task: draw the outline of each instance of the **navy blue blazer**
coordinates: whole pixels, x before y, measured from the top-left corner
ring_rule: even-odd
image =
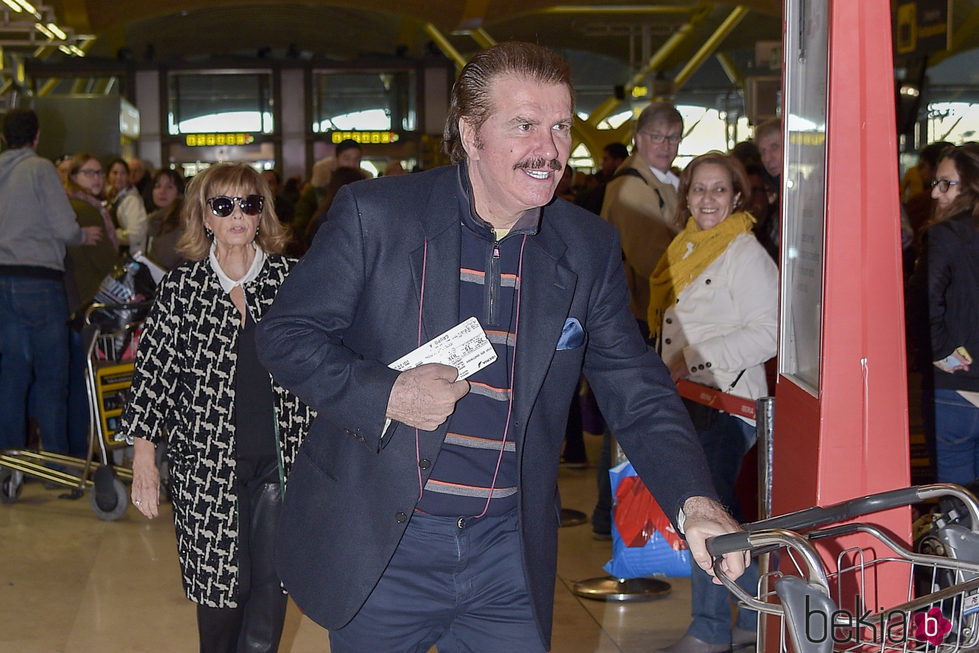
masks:
[[[339,628],[352,619],[376,584],[397,547],[419,495],[418,468],[424,483],[439,453],[446,426],[421,434],[417,458],[413,428],[394,422],[381,439],[388,396],[398,373],[386,366],[417,346],[422,277],[426,279],[421,324],[423,342],[459,323],[459,167],[449,166],[422,173],[360,182],[343,187],[313,245],[282,286],[258,333],[261,357],[274,377],[319,413],[298,455],[289,480],[276,547],[277,568],[284,584],[304,613],[326,628]],[[675,516],[688,496],[715,496],[700,445],[667,371],[657,354],[645,345],[630,311],[617,231],[602,219],[565,201],[557,199],[543,208],[539,233],[528,238],[525,250],[512,412],[519,471],[519,516],[524,568],[542,642],[550,644],[560,506],[556,483],[568,409],[582,368],[614,433],[638,472],[668,515]],[[568,317],[579,321],[585,337],[568,337],[558,346]]]

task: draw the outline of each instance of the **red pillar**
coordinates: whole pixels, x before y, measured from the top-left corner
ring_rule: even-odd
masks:
[[[890,0],[829,0],[828,51],[824,240],[822,290],[820,374],[816,395],[780,372],[775,395],[773,482],[773,513],[778,514],[908,485],[910,476],[896,135]],[[910,534],[909,510],[903,509],[865,519],[883,525],[907,540]],[[786,211],[782,225],[798,218]],[[798,25],[786,25],[785,30],[798,29]],[[791,318],[782,312],[781,323]]]

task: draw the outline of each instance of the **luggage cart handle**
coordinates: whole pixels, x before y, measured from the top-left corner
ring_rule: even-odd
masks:
[[[714,572],[725,587],[743,603],[753,609],[772,614],[780,614],[780,609],[764,602],[748,594],[732,580],[725,576],[720,567],[722,556],[726,553],[742,551],[754,551],[785,547],[793,550],[806,569],[806,578],[809,585],[829,598],[830,592],[828,576],[819,554],[806,537],[790,530],[774,528],[750,532],[745,531],[708,538],[706,544],[708,551],[714,558]]]
[[[887,491],[853,499],[824,507],[813,507],[784,515],[743,525],[745,530],[709,538],[706,542],[707,550],[715,560],[715,569],[720,557],[730,552],[751,551],[757,553],[762,549],[781,545],[790,547],[800,552],[807,564],[810,582],[815,581],[826,588],[826,573],[817,554],[811,552],[811,546],[806,538],[797,533],[820,526],[848,521],[856,517],[944,496],[952,496],[961,500],[969,511],[974,529],[979,525],[979,502],[973,494],[961,486],[945,483],[937,483]],[[735,591],[732,583],[724,582],[741,599],[743,594]]]
[[[91,316],[95,313],[101,311],[128,309],[132,309],[139,310],[152,307],[153,300],[143,300],[145,301],[126,303],[109,303],[93,302],[86,308],[84,316],[84,323],[89,325]]]
[[[869,514],[945,496],[952,496],[959,499],[966,505],[974,525],[979,525],[979,502],[973,494],[961,486],[947,483],[936,483],[886,491],[852,499],[824,507],[813,507],[744,525],[745,530],[750,532],[767,529],[784,529],[798,531],[834,523],[844,522],[859,516]]]
[[[843,522],[858,516],[921,501],[930,488],[940,487],[944,489],[956,486],[937,484],[933,486],[922,486],[899,489],[853,499],[825,507],[813,507],[767,519],[749,523],[743,525],[744,531],[727,534],[710,538],[707,542],[708,551],[714,556],[723,555],[730,552],[752,550],[754,546],[749,538],[752,533],[774,529],[789,531],[801,531],[832,523]]]

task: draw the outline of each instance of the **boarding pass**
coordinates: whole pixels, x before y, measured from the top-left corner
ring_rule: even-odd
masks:
[[[393,370],[404,371],[428,363],[440,363],[454,367],[458,370],[458,380],[463,380],[496,360],[497,355],[476,317],[471,317],[429,341],[389,365]]]

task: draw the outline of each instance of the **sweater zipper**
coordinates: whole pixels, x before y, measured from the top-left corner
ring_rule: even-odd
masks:
[[[488,316],[488,324],[494,325],[498,325],[498,300],[501,290],[500,267],[500,240],[495,240],[492,247],[492,252],[486,281],[488,286],[487,290],[488,294],[488,303],[487,308]]]

